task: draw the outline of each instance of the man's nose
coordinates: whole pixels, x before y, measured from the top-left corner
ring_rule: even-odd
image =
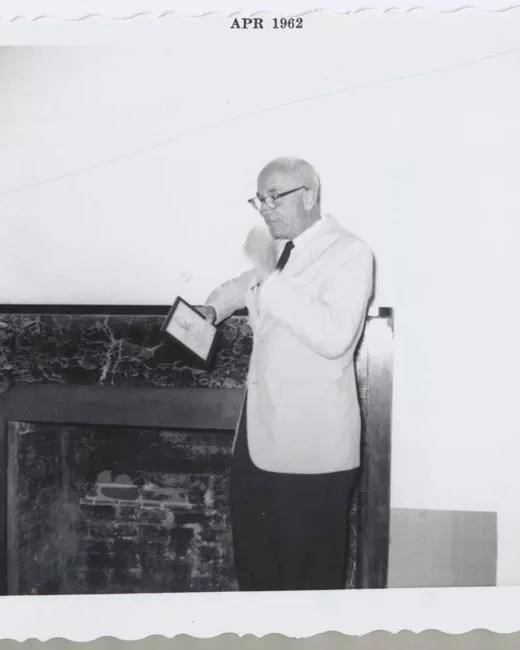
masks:
[[[260,210],[261,216],[265,219],[269,218],[272,214],[274,208],[271,207],[265,204],[263,204]]]

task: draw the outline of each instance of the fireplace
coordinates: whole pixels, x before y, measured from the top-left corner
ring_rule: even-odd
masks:
[[[6,306],[0,317],[0,385],[4,385],[1,414],[0,503],[0,555],[7,560],[0,565],[0,586],[5,594],[45,594],[216,591],[235,590],[229,513],[228,482],[232,439],[242,399],[252,338],[244,316],[234,315],[220,327],[215,364],[211,372],[195,366],[183,351],[161,337],[160,325],[167,308],[63,308]],[[349,518],[348,587],[385,587],[388,546],[392,313],[382,309],[370,319],[357,356],[357,371],[363,418],[363,472]]]
[[[160,592],[229,590],[235,588],[227,495],[231,438],[230,432],[98,425],[15,422],[9,422],[9,509],[18,514],[9,531],[8,556],[14,560],[8,567],[9,592],[19,594]]]

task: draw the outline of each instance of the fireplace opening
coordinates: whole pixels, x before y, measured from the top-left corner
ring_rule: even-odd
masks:
[[[55,424],[11,421],[8,426],[9,478],[8,572],[9,594],[63,594],[211,591],[236,590],[233,566],[228,490],[232,431],[185,430],[120,426]]]

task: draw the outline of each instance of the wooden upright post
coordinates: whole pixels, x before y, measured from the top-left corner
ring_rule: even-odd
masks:
[[[383,588],[387,586],[390,508],[391,409],[392,401],[393,329],[393,311],[388,308],[380,308],[377,316],[369,319],[366,326],[363,344],[366,356],[365,363],[366,381],[363,414],[362,471],[359,493],[358,518],[357,587],[362,588]]]

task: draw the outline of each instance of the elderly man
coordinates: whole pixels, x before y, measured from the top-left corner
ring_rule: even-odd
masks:
[[[270,234],[253,231],[246,242],[246,251],[253,262],[253,268],[211,292],[203,310],[209,319],[218,323],[246,305],[253,333],[253,346],[244,405],[233,449],[231,497],[234,555],[241,590],[324,589],[344,588],[349,497],[360,461],[360,415],[353,358],[363,328],[373,283],[373,256],[366,244],[320,211],[320,182],[315,170],[305,161],[283,157],[269,163],[259,174],[256,196],[249,201],[262,216]]]

